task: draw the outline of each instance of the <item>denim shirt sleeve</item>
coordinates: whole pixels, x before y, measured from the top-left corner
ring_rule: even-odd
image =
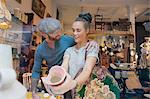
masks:
[[[42,62],[42,59],[43,61],[41,54],[40,53],[42,52],[39,47],[38,47],[35,53],[34,66],[33,64],[32,74],[32,78],[39,79],[40,78],[41,68],[42,64],[41,66]]]

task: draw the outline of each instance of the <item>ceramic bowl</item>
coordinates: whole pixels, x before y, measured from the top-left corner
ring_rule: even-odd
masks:
[[[49,83],[50,85],[55,86],[53,85],[58,85],[64,82],[65,79],[67,74],[65,69],[61,66],[53,66],[49,71],[48,77]]]

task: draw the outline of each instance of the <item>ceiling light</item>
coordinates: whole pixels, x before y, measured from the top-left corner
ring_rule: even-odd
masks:
[[[138,10],[137,12],[136,10],[135,14],[139,14]]]
[[[7,29],[11,27],[10,23],[11,19],[11,15],[6,6],[6,1],[4,0],[0,0],[0,29],[4,29],[3,30]]]
[[[80,2],[84,2],[86,0],[80,0]]]
[[[150,16],[150,12],[148,12],[143,15],[147,16]]]

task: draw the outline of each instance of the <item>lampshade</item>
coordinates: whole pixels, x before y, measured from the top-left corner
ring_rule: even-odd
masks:
[[[0,44],[0,56],[1,54],[0,59],[0,68],[13,68],[12,63],[13,65],[12,56],[12,49],[10,45],[2,44]]]
[[[130,53],[132,57],[135,55],[135,51],[133,50],[131,50]]]
[[[12,47],[9,45],[4,44],[0,44],[0,99],[24,99],[26,98],[26,94],[27,90],[26,89],[21,83],[17,81],[16,77],[16,73],[14,69],[12,67]]]
[[[7,29],[11,27],[10,23],[11,19],[11,15],[6,6],[6,1],[4,0],[0,0],[0,29]]]

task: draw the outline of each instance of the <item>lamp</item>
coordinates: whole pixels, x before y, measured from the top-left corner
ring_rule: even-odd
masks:
[[[131,49],[130,54],[133,58],[134,57],[135,53],[134,49]]]
[[[6,0],[0,0],[0,29],[4,29],[3,30],[7,29],[11,27],[10,23],[11,19],[11,15],[6,6]]]
[[[0,98],[3,99],[25,99],[26,97],[26,93],[27,91],[25,87],[20,83],[19,82],[18,80],[17,82],[16,76],[16,72],[14,71],[12,63],[13,63],[12,58],[12,47],[9,45],[4,44],[0,44],[0,63],[1,61],[0,66]]]

